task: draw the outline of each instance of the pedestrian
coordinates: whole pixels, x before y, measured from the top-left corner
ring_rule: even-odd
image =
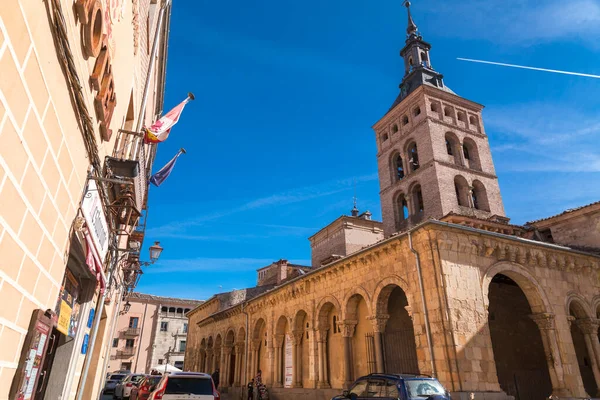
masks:
[[[248,392],[247,397],[248,400],[253,400],[253,393],[254,383],[254,379],[253,379],[248,383],[247,388]]]
[[[218,367],[212,375],[212,378],[216,389],[218,389],[219,385],[219,370]]]

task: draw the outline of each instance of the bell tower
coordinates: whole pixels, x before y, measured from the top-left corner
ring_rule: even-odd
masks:
[[[484,219],[497,219],[506,222],[499,186],[481,116],[483,106],[457,95],[445,85],[442,74],[433,68],[430,56],[431,45],[423,39],[411,15],[410,2],[405,1],[408,17],[407,38],[400,54],[404,61],[404,75],[400,86],[400,93],[386,114],[373,127],[376,135],[379,182],[384,230],[386,236],[402,231],[429,218],[439,219],[448,214],[453,213]]]

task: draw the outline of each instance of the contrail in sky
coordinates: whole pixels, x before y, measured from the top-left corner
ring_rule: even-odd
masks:
[[[502,66],[539,71],[549,72],[561,74],[579,76],[600,79],[600,75],[596,75],[565,71],[541,68],[525,66],[509,64],[504,63],[494,62],[480,60],[461,58],[456,58],[459,60],[487,64]]]

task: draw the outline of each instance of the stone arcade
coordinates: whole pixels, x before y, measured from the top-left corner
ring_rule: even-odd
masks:
[[[597,395],[600,382],[600,348],[598,332],[600,314],[599,243],[600,204],[594,204],[522,226],[511,225],[504,214],[500,191],[481,117],[482,106],[453,94],[430,64],[429,45],[419,33],[409,11],[406,45],[400,53],[406,63],[400,94],[387,114],[375,124],[383,222],[372,221],[368,213],[343,216],[311,237],[312,267],[293,265],[283,259],[259,270],[258,287],[218,294],[191,311],[185,370],[211,372],[220,367],[222,392],[236,396],[259,369],[274,399],[307,397],[324,399],[339,393],[355,379],[371,372],[418,373],[436,376],[457,399],[498,399],[543,400],[551,394],[564,398],[584,398]]]

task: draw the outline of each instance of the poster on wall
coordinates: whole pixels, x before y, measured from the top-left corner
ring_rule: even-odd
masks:
[[[284,370],[285,374],[284,379],[284,388],[291,388],[293,379],[293,359],[292,355],[293,349],[293,345],[290,334],[286,334],[285,338],[284,349],[284,356],[285,366]]]
[[[79,305],[76,301],[79,293],[79,286],[77,280],[67,268],[64,278],[59,297],[55,311],[58,316],[57,326],[56,327],[58,331],[67,336],[75,337],[77,332],[79,315]]]
[[[18,400],[28,400],[32,398],[34,389],[35,388],[38,376],[38,372],[41,367],[44,354],[46,347],[46,342],[50,331],[50,327],[44,323],[36,321],[32,334],[33,335],[28,346],[27,355],[24,364],[24,369],[21,375],[22,379],[18,388],[15,398]]]

